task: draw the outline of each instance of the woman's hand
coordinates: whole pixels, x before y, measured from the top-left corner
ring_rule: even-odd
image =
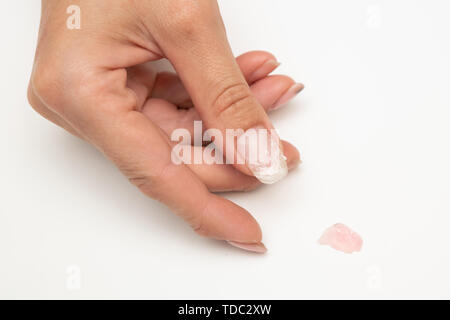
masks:
[[[299,154],[292,145],[274,138],[281,155],[277,160],[278,166],[267,174],[245,164],[224,165],[216,164],[175,165],[171,160],[172,143],[168,137],[174,129],[185,128],[193,132],[193,120],[202,120],[205,128],[216,128],[223,132],[227,129],[273,128],[266,112],[290,99],[304,87],[285,76],[268,76],[277,66],[276,58],[265,52],[250,52],[236,58],[232,55],[216,1],[212,0],[148,0],[144,1],[120,0],[80,0],[76,2],[81,9],[81,28],[72,30],[66,27],[67,9],[73,1],[61,0],[43,0],[41,24],[33,71],[28,92],[29,100],[34,109],[46,118],[94,145],[116,164],[132,183],[147,195],[164,203],[189,222],[196,232],[204,236],[227,241],[234,245],[250,251],[265,252],[260,228],[255,220],[246,210],[210,192],[251,190],[261,183],[254,175],[264,182],[274,182],[284,176],[286,167],[294,168],[299,162]],[[166,58],[173,64],[177,74],[153,71],[150,61]],[[225,155],[230,151],[222,150]]]

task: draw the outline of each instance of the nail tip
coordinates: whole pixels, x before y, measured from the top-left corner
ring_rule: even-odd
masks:
[[[305,87],[306,86],[302,83],[296,83],[296,84],[299,89],[298,90],[300,91],[304,89]]]
[[[286,105],[288,101],[292,99],[297,95],[304,89],[304,85],[301,83],[294,83],[284,94],[270,109],[270,111],[273,111],[278,109]]]
[[[280,62],[274,59],[270,59],[266,61],[265,64],[271,65],[275,67],[276,68],[280,66],[281,64]]]
[[[274,59],[269,59],[264,62],[260,67],[253,72],[249,78],[251,81],[255,81],[260,79],[270,74],[271,73],[280,66],[281,63]]]
[[[256,243],[244,243],[233,241],[227,241],[227,243],[234,247],[247,251],[251,252],[258,253],[262,254],[267,252],[267,248],[265,246],[262,242]]]
[[[276,183],[280,181],[286,177],[288,173],[288,170],[287,167],[285,171],[284,169],[277,173],[278,174],[268,176],[262,175],[256,175],[255,173],[255,176],[261,183],[270,185]]]

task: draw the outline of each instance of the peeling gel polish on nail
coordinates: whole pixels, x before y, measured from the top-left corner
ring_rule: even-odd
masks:
[[[280,180],[286,176],[288,171],[286,159],[281,150],[279,137],[274,130],[268,130],[262,127],[257,127],[246,131],[243,135],[239,137],[237,142],[238,146],[238,155],[251,171],[258,180],[265,184],[271,184]]]
[[[361,250],[363,242],[362,238],[355,232],[348,227],[340,223],[338,223],[326,229],[318,241],[322,245],[328,245],[334,249],[346,253],[350,253],[362,251]]]

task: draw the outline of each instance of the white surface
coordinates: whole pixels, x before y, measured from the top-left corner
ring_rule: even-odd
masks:
[[[39,20],[39,0],[0,1],[2,49],[0,53],[2,105],[0,121],[1,158],[0,211],[0,298],[362,298],[450,298],[450,196],[450,39],[449,1],[379,1],[371,0],[321,1],[225,0],[220,1],[230,40],[236,55],[253,48],[273,51],[283,64],[278,72],[288,73],[307,86],[303,93],[286,108],[273,114],[273,119],[283,138],[291,141],[301,149],[304,162],[301,168],[277,185],[265,187],[248,194],[226,195],[252,212],[261,224],[269,252],[262,256],[246,253],[223,244],[198,237],[182,222],[162,206],[140,194],[94,149],[41,118],[28,107],[25,92],[33,57]],[[348,224],[364,237],[363,253],[346,255],[315,244],[322,231],[336,221]],[[81,288],[70,291],[72,265],[81,272]]]

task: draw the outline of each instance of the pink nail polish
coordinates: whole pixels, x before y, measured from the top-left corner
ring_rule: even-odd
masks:
[[[300,83],[296,83],[287,90],[284,94],[270,109],[271,110],[275,110],[281,107],[294,97],[301,91],[303,90],[304,86],[304,85]]]
[[[269,59],[271,60],[268,60],[264,63],[255,71],[249,77],[249,82],[253,82],[263,78],[265,77],[277,68],[280,64],[280,63],[273,59]]]
[[[253,252],[258,253],[265,253],[267,250],[265,246],[262,242],[258,243],[243,243],[232,241],[227,241],[229,244],[233,246],[244,250]]]
[[[318,242],[322,245],[328,245],[337,250],[346,253],[350,253],[362,251],[361,250],[363,243],[362,237],[345,225],[341,223],[337,223],[325,230]]]

